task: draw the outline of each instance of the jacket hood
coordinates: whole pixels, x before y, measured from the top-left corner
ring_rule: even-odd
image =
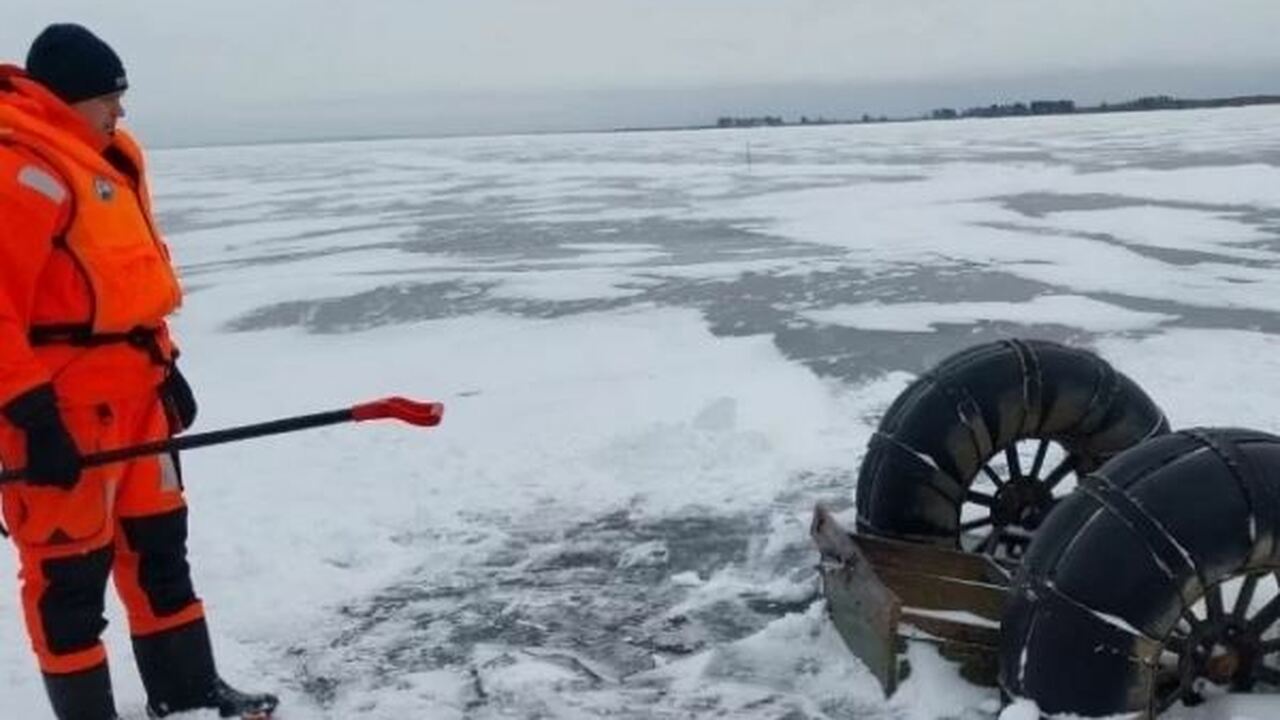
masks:
[[[97,151],[102,151],[110,144],[109,140],[104,142],[99,133],[95,133],[86,120],[70,106],[16,65],[4,64],[0,66],[0,108],[16,111],[33,120],[72,134]],[[5,123],[0,116],[0,127]]]

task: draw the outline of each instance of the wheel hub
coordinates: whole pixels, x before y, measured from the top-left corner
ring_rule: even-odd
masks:
[[[993,505],[992,516],[997,526],[1019,526],[1033,531],[1037,528],[1054,504],[1052,490],[1036,478],[1018,477],[1010,480],[996,492]]]
[[[1250,691],[1257,682],[1255,670],[1262,658],[1260,636],[1245,626],[1228,620],[1223,624],[1208,628],[1193,641],[1192,651],[1184,655],[1181,671],[1184,679],[1184,688],[1190,688],[1195,677],[1204,678],[1217,685],[1229,686],[1236,691]]]

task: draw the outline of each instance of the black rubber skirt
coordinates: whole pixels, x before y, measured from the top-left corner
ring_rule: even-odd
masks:
[[[1034,699],[1044,712],[1097,716],[1138,711],[1154,717],[1175,702],[1197,703],[1204,681],[1239,692],[1262,686],[1280,688],[1278,627],[1280,598],[1274,572],[1280,565],[1280,438],[1256,431],[1229,429],[1194,429],[1160,437],[1121,454],[1090,475],[1047,518],[1023,558],[1004,617],[1001,635],[1001,685],[1008,694]]]
[[[913,382],[891,405],[870,443],[860,469],[856,499],[860,531],[907,540],[957,547],[962,532],[961,507],[971,499],[985,504],[1000,533],[1008,526],[1023,524],[1033,532],[1058,499],[1052,496],[1053,485],[1066,471],[1082,476],[1138,442],[1169,432],[1164,414],[1137,384],[1092,352],[1046,341],[1011,339],[975,346],[951,356]],[[1027,440],[1043,442],[1033,465],[1019,468],[1015,457],[1009,460],[1016,483],[1005,483],[988,493],[970,492],[976,477],[993,474],[988,464]],[[1066,453],[1054,471],[1043,473],[1044,446],[1051,441]]]

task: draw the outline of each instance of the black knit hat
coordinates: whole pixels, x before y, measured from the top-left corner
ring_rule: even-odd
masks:
[[[54,24],[47,27],[33,42],[26,59],[26,72],[69,104],[124,90],[128,85],[123,65],[117,54],[103,41],[87,29],[77,24]]]

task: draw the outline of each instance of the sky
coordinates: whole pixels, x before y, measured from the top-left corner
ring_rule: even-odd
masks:
[[[1086,103],[1159,92],[1188,96],[1280,91],[1280,44],[1274,43],[1274,28],[1280,27],[1280,4],[1270,0],[1017,0],[901,0],[533,0],[201,1],[6,0],[0,14],[0,55],[20,63],[34,34],[51,21],[78,21],[94,29],[122,54],[131,79],[132,125],[157,145],[191,144],[296,138],[475,133],[702,124],[724,115],[776,114],[786,116],[916,115],[938,106],[966,106],[1033,97],[1070,97]]]

